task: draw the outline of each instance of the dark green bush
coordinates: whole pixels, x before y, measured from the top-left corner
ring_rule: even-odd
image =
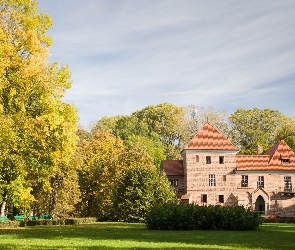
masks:
[[[167,204],[161,205],[154,206],[145,218],[145,222],[148,229],[157,230],[240,230],[238,231],[247,230],[253,230],[258,229],[262,222],[260,214],[251,211],[241,206],[228,207],[222,206],[201,206],[190,204]]]

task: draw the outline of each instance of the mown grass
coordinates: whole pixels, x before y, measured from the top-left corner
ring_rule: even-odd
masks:
[[[11,229],[0,229],[0,249],[92,249],[160,249],[256,249],[295,249],[295,224],[263,224],[258,231],[169,231],[147,230],[144,224],[132,223],[93,223],[75,226],[50,226],[30,227]]]

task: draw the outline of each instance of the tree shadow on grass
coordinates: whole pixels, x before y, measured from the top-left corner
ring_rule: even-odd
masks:
[[[17,229],[1,230],[0,234],[5,234],[9,237],[14,237],[17,244],[11,243],[7,243],[0,241],[0,249],[88,249],[92,250],[97,249],[274,249],[294,249],[295,228],[295,224],[265,224],[258,230],[252,231],[169,231],[147,230],[144,224],[129,223],[97,223],[75,226],[28,227],[21,229]]]

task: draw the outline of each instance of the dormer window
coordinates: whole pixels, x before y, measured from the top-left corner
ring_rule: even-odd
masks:
[[[281,158],[282,165],[283,164],[290,164],[290,159],[286,158]]]

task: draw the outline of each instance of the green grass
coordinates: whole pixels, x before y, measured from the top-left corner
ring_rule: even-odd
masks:
[[[0,249],[93,249],[141,249],[221,249],[295,249],[295,224],[263,224],[258,231],[156,231],[151,231],[146,229],[144,224],[130,223],[94,223],[75,226],[62,226],[30,227],[11,229],[0,229]]]

